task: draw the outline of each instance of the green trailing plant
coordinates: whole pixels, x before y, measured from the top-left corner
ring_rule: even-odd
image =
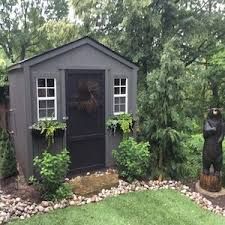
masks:
[[[60,196],[64,196],[65,198],[65,193],[70,193],[67,187],[65,187],[64,182],[67,173],[69,169],[70,160],[69,153],[69,152],[65,149],[59,153],[55,155],[52,154],[46,151],[42,153],[42,155],[35,157],[34,161],[34,165],[35,165],[38,171],[40,177],[37,181],[37,179],[33,177],[29,180],[33,183],[37,185],[40,190],[43,199],[52,200],[56,199]]]
[[[106,125],[107,129],[112,131],[112,132],[115,136],[116,131],[119,129],[121,130],[124,136],[126,136],[132,131],[133,121],[134,121],[132,115],[128,113],[122,113],[124,114],[117,115],[112,117],[107,120]]]
[[[54,143],[54,136],[56,131],[61,129],[62,130],[66,129],[66,123],[61,122],[54,120],[41,120],[36,123],[32,125],[32,129],[40,131],[41,134],[45,135],[46,140],[47,140],[48,145],[47,149],[48,148]]]
[[[128,139],[124,139],[116,150],[113,150],[113,156],[115,160],[118,170],[120,176],[126,179],[130,182],[135,179],[144,178],[147,174],[149,166],[150,155],[149,148],[149,143],[147,142],[143,142],[137,143],[134,138],[130,137]]]
[[[17,166],[15,154],[12,144],[11,144],[9,135],[6,130],[1,129],[0,132],[0,176],[1,178],[5,178],[13,176],[17,174]]]

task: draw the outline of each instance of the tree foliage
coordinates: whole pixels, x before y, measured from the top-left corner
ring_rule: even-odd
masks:
[[[0,132],[0,178],[7,178],[9,177],[17,174],[17,166],[16,162],[15,153],[13,149],[11,142],[10,144],[10,139],[8,134],[5,130],[1,129]]]
[[[78,16],[83,22],[83,31],[97,37],[110,46],[124,54],[134,61],[139,63],[142,74],[146,75],[147,73],[160,66],[160,57],[162,53],[164,44],[173,37],[176,37],[180,50],[180,57],[187,67],[208,54],[208,52],[214,49],[216,43],[224,38],[224,30],[225,26],[224,19],[224,1],[217,0],[213,1],[185,0],[150,0],[141,1],[125,0],[85,0],[81,1],[77,0],[73,0],[73,5]]]
[[[0,45],[8,58],[13,63],[19,60],[22,60],[26,57],[40,51],[39,46],[43,39],[39,34],[38,30],[48,19],[52,19],[57,20],[64,18],[68,13],[68,5],[67,1],[63,0],[58,1],[54,0],[13,0],[0,0]]]
[[[184,158],[182,153],[181,142],[182,138],[181,129],[183,125],[182,115],[183,117],[183,104],[182,104],[184,96],[183,87],[183,77],[185,73],[184,64],[179,58],[179,52],[174,49],[174,41],[169,41],[165,46],[162,54],[159,68],[148,74],[147,79],[147,87],[141,95],[141,101],[140,114],[143,123],[144,137],[148,139],[153,152],[154,159],[152,166],[155,172],[155,176],[161,178],[167,176],[174,178],[176,177],[179,166],[183,161]]]
[[[66,19],[62,19],[64,20],[57,20],[59,21],[51,20],[50,20],[43,24],[39,29],[39,34],[45,41],[42,43],[43,47],[42,45],[43,50],[45,49],[58,47],[59,46],[74,40],[78,38],[79,36],[79,27],[76,25],[70,22]]]

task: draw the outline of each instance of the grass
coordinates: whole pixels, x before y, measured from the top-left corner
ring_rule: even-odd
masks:
[[[202,209],[186,197],[179,194],[178,192],[170,190],[162,190],[158,191],[150,191],[134,193],[130,193],[126,195],[122,195],[117,197],[109,198],[101,202],[95,204],[91,204],[79,207],[72,207],[57,210],[48,214],[34,216],[33,218],[22,221],[17,220],[9,224],[14,225],[80,225],[225,225],[225,219],[221,216],[217,216],[207,211]]]

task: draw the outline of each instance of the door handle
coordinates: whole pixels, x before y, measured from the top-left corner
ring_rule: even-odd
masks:
[[[69,119],[69,117],[68,116],[64,116],[63,119],[64,121],[65,119],[65,121]]]

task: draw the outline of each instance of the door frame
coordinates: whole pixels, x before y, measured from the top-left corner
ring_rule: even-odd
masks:
[[[97,71],[101,72],[104,77],[104,104],[105,105],[104,110],[104,116],[103,121],[104,119],[104,124],[106,123],[107,115],[109,111],[109,105],[108,101],[109,97],[109,93],[111,93],[111,89],[109,89],[109,77],[110,69],[106,67],[87,66],[83,67],[79,66],[73,66],[71,67],[58,68],[58,69],[62,76],[61,75],[62,91],[62,105],[64,106],[62,112],[62,119],[65,123],[67,119],[67,98],[66,89],[67,79],[67,75],[69,71],[74,72],[74,76],[76,76],[75,72],[80,72],[80,71],[84,72],[86,71],[93,72]],[[107,129],[105,124],[104,127],[104,159],[105,157],[104,163],[104,167],[107,167],[107,148],[109,140],[108,141]],[[64,143],[63,143],[66,148],[68,148],[67,139],[67,130],[64,135]]]

